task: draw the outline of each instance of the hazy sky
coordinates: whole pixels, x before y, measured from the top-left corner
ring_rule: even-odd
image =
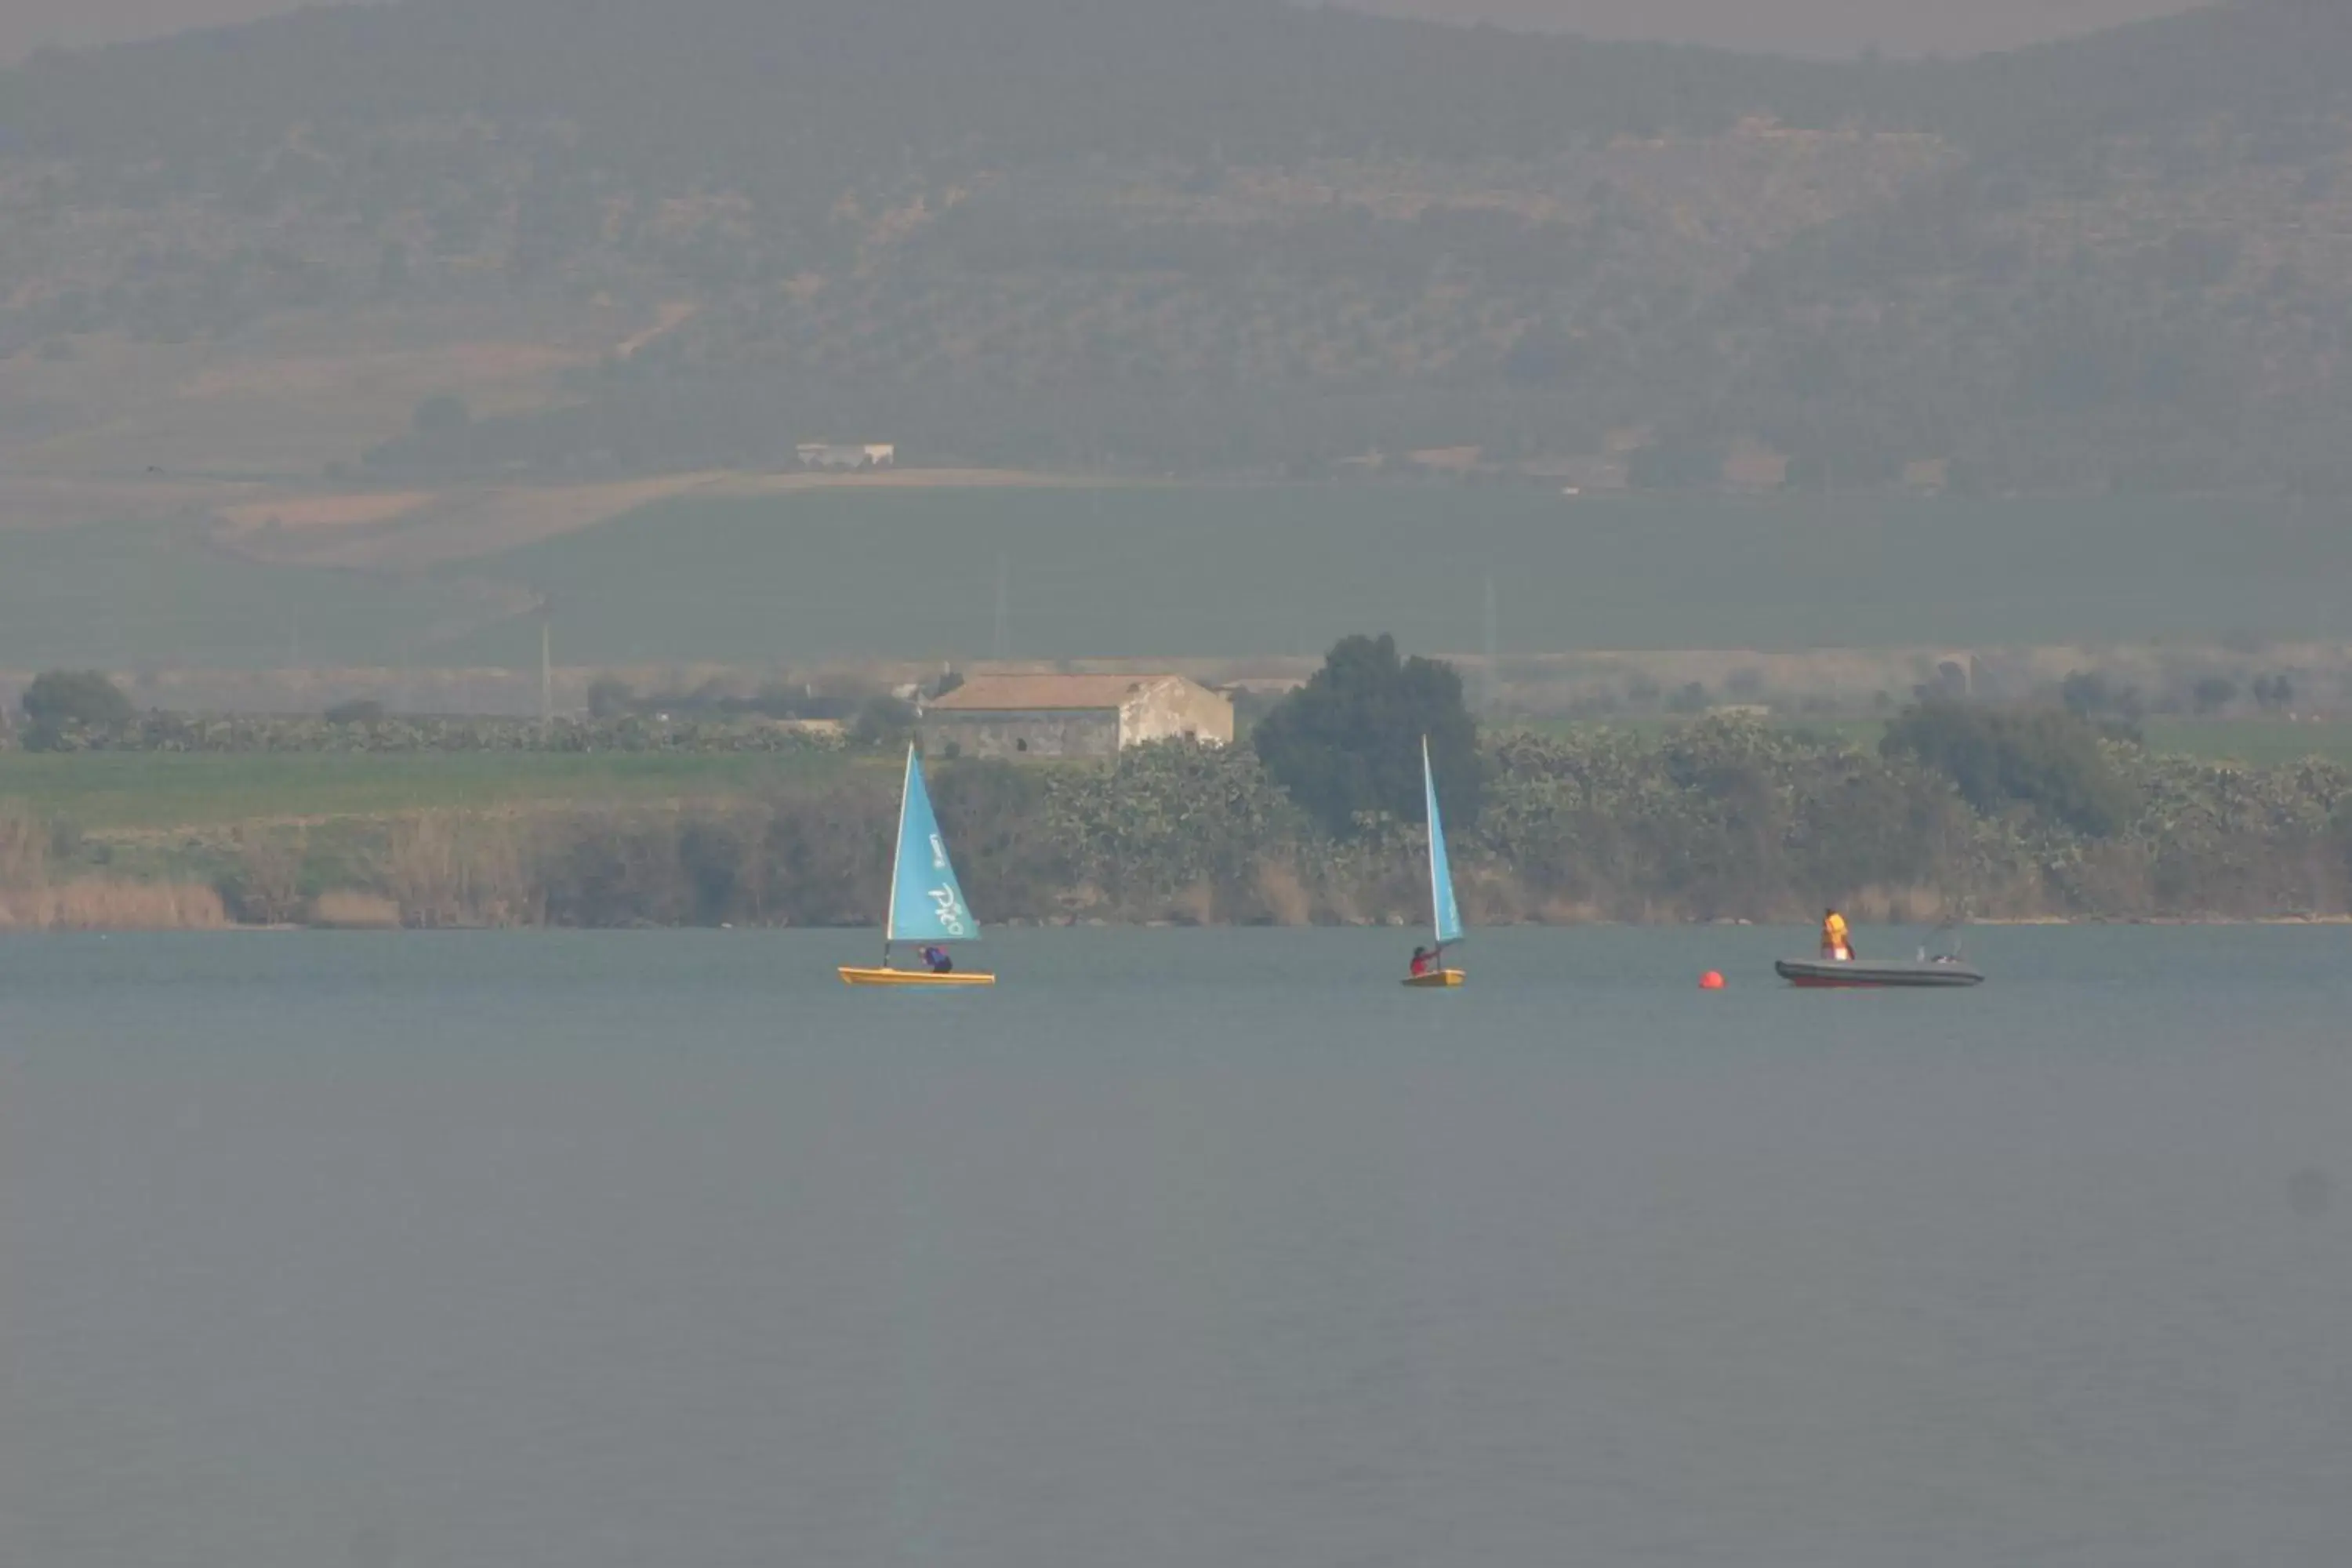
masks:
[[[1683,40],[1811,53],[1852,54],[1874,43],[1890,54],[1925,51],[1969,52],[2095,28],[2131,18],[2188,8],[2188,0],[1354,0],[1365,8],[1457,20],[1487,20],[1512,26],[1568,27],[1598,35]],[[42,44],[82,45],[245,20],[296,7],[289,0],[0,0],[0,58],[14,58]]]

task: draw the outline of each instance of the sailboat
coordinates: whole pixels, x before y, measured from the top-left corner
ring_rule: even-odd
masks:
[[[1464,985],[1466,977],[1463,971],[1444,966],[1444,947],[1465,941],[1453,883],[1426,736],[1423,737],[1423,750],[1434,952],[1430,968],[1423,973],[1408,976],[1402,984],[1412,988],[1451,988]]]
[[[964,900],[932,808],[914,746],[908,745],[881,965],[871,968],[844,965],[837,972],[849,985],[933,986],[990,986],[996,981],[993,973],[961,971],[898,970],[890,966],[890,949],[896,942],[915,942],[929,944],[979,940],[979,925]]]

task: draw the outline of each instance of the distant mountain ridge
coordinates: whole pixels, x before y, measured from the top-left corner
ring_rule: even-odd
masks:
[[[2307,0],[2251,0],[1959,63],[1817,62],[1462,28],[1243,0],[402,0],[41,60],[0,76],[0,349],[64,354],[77,335],[116,331],[174,341],[243,331],[284,310],[602,297],[670,307],[680,327],[574,386],[560,408],[387,436],[377,466],[425,473],[769,459],[778,429],[834,422],[893,434],[909,453],[987,460],[1325,473],[1352,454],[1478,446],[1485,467],[1619,452],[1634,484],[1715,483],[1734,448],[1778,453],[1792,483],[1893,483],[1907,471],[1985,489],[2330,487],[2343,480],[2348,313],[2352,7]]]
[[[1467,26],[1481,22],[1533,31],[1558,31],[1594,37],[1711,43],[1719,47],[1831,58],[1853,57],[1871,46],[1896,55],[1967,54],[2078,34],[2183,7],[2180,0],[2074,0],[2057,8],[2042,0],[1978,0],[1959,17],[1924,14],[1916,6],[1858,16],[1851,0],[1742,0],[1728,10],[1716,0],[1350,0],[1350,8]],[[245,22],[297,10],[299,0],[17,0],[0,15],[0,61],[11,62],[39,48],[88,47]]]
[[[1836,68],[1658,46],[1603,45],[1291,8],[1273,0],[900,0],[886,7],[839,0],[680,0],[655,8],[627,0],[404,0],[398,4],[317,10],[235,28],[58,58],[0,81],[9,121],[45,153],[177,152],[274,135],[290,122],[352,128],[468,113],[500,121],[564,116],[612,157],[658,157],[668,142],[708,137],[702,154],[725,160],[745,138],[785,127],[833,145],[870,135],[935,156],[964,144],[985,155],[1252,146],[1272,141],[1278,154],[1369,138],[1467,155],[1629,128],[1719,127],[1747,110],[1794,111],[1798,97],[1836,79]],[[657,116],[624,99],[659,103]]]
[[[609,124],[659,141],[614,102],[623,94],[664,98],[673,134],[849,112],[861,128],[920,109],[909,143],[929,153],[962,135],[1007,150],[1075,142],[1069,115],[1102,109],[1133,139],[1171,153],[1205,140],[1288,138],[1277,156],[1319,139],[1330,150],[1475,156],[1535,153],[1576,135],[1716,131],[1749,113],[1819,128],[1848,121],[1976,140],[2105,133],[2216,111],[2294,114],[2342,107],[2349,91],[2338,49],[2352,39],[2352,11],[2330,0],[2241,0],[2005,54],[1947,62],[1833,63],[1402,20],[1252,0],[400,0],[310,10],[251,24],[70,55],[0,74],[7,125],[37,151],[78,154],[268,136],[289,123],[375,125],[435,115],[565,116],[602,135]]]

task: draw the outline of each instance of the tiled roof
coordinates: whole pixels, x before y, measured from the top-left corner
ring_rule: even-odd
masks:
[[[965,684],[927,704],[930,710],[947,711],[1021,711],[1063,710],[1117,710],[1136,692],[1180,678],[1169,675],[1076,674],[984,675],[971,677]]]

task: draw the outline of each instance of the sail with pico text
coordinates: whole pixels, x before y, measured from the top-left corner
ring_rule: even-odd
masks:
[[[980,928],[964,898],[929,799],[919,757],[911,743],[908,753],[885,933],[884,963],[878,968],[841,967],[841,978],[853,984],[992,984],[993,975],[962,971],[899,971],[887,966],[890,945],[903,942],[931,945],[979,940]]]
[[[911,744],[908,755],[886,938],[890,942],[939,942],[976,940],[980,931],[964,899],[929,799],[919,762]]]

